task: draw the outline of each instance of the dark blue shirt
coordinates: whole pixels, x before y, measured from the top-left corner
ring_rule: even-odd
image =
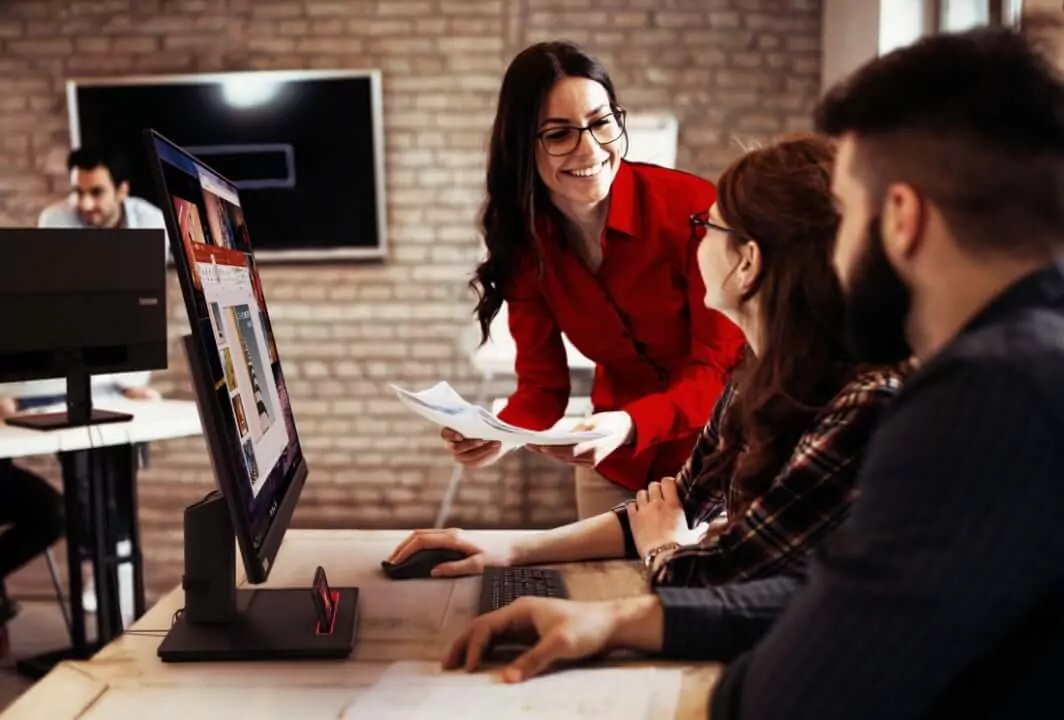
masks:
[[[711,702],[712,718],[834,718],[857,719],[936,717],[1022,718],[1060,716],[1059,688],[1064,680],[1064,269],[1054,265],[1017,283],[988,306],[947,347],[910,378],[877,430],[858,480],[859,496],[846,523],[814,553],[807,576],[778,619],[754,649],[728,666]],[[772,595],[773,603],[786,597],[786,588]],[[763,615],[770,616],[771,602],[763,601]]]

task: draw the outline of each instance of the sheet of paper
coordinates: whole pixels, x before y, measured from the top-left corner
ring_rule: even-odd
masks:
[[[662,720],[675,717],[682,677],[682,670],[647,667],[619,667],[568,669],[515,684],[498,682],[496,673],[442,672],[437,663],[398,662],[383,674],[378,683],[355,699],[345,710],[341,720],[419,720],[433,718],[489,719],[508,718],[609,718],[613,720]]]
[[[563,422],[548,430],[534,431],[523,429],[504,422],[482,407],[470,404],[446,382],[441,382],[434,386],[419,392],[413,392],[391,384],[400,401],[419,415],[438,425],[451,428],[467,437],[501,442],[507,450],[529,444],[564,446],[604,437],[603,433],[582,431],[573,433]]]

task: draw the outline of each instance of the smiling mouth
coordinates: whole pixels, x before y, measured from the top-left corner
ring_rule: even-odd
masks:
[[[582,179],[596,176],[603,171],[610,160],[607,159],[595,165],[588,167],[562,171],[567,175]]]

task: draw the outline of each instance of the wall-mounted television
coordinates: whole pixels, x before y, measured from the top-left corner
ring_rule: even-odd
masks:
[[[184,147],[239,187],[247,221],[256,238],[255,256],[258,261],[326,261],[383,259],[387,255],[381,79],[379,70],[324,70],[320,71],[277,71],[76,79],[68,80],[67,91],[72,147],[100,143],[123,153],[129,162],[131,193],[162,207],[166,199],[156,197],[143,145],[143,129],[153,129]]]

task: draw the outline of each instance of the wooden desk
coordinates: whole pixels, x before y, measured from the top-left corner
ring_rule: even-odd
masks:
[[[309,585],[314,566],[323,564],[333,585],[360,587],[360,615],[357,644],[351,659],[338,662],[163,664],[155,655],[161,636],[123,634],[88,661],[65,661],[17,701],[3,715],[1,720],[83,720],[135,718],[145,714],[153,718],[215,717],[341,718],[344,708],[379,681],[392,662],[418,660],[438,663],[447,644],[475,617],[480,579],[390,581],[380,571],[380,562],[406,533],[402,531],[289,531],[267,585],[277,587]],[[562,565],[573,599],[604,599],[641,594],[645,585],[636,564],[618,561]],[[709,690],[720,672],[717,664],[643,663],[648,666],[682,668],[683,678],[677,718],[705,718]],[[175,611],[182,605],[183,594],[176,589],[162,598],[133,628],[141,631],[167,628]],[[492,684],[494,674],[485,671],[474,680]]]

